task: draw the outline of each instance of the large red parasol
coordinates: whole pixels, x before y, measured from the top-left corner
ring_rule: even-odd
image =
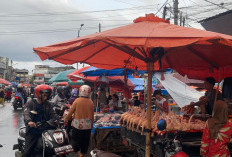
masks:
[[[167,68],[171,68],[178,71],[182,75],[187,74],[188,78],[203,79],[210,74],[217,79],[219,74],[219,69],[224,72],[221,77],[230,76],[232,63],[232,36],[197,29],[189,28],[173,25],[167,21],[154,16],[152,13],[143,17],[137,18],[132,24],[87,36],[52,45],[33,49],[39,55],[42,60],[49,59],[65,64],[72,64],[78,62],[84,62],[99,68],[112,69],[125,67],[148,71],[147,116],[149,130],[151,127],[151,116],[150,112],[151,108],[152,71],[155,70]],[[148,131],[146,141],[146,157],[150,156],[150,134]]]
[[[183,27],[170,24],[167,20],[160,19],[151,15],[147,15],[146,17],[136,19],[133,24],[117,28],[87,36],[75,39],[65,42],[43,47],[35,48],[34,51],[39,55],[42,60],[51,59],[66,64],[72,64],[78,62],[83,62],[102,68],[109,69],[126,67],[133,68],[138,67],[138,69],[145,70],[147,61],[156,61],[158,56],[153,56],[149,53],[152,47],[163,47],[165,50],[164,54],[159,54],[162,59],[162,68],[166,68],[170,67],[176,70],[181,74],[188,74],[188,78],[203,79],[208,76],[214,76],[217,80],[219,67],[225,68],[223,75],[224,77],[231,75],[231,71],[225,70],[232,68],[227,66],[232,64],[232,55],[231,51],[232,41],[231,42],[232,36],[196,29]],[[157,61],[154,67],[158,70],[159,64]]]

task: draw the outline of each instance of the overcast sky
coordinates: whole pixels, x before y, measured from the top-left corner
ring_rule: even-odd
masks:
[[[32,52],[33,47],[39,47],[71,39],[76,38],[81,24],[85,24],[79,34],[82,36],[98,32],[98,26],[100,22],[102,26],[102,31],[131,23],[137,16],[143,16],[147,13],[157,13],[158,16],[162,17],[162,9],[158,12],[161,7],[167,0],[0,0],[0,56],[8,57],[14,61],[14,66],[20,68],[26,68],[30,71],[32,70],[35,64],[47,64],[55,66],[61,65],[55,62],[41,62],[38,56]],[[209,17],[227,10],[202,0],[179,0],[179,6],[184,15],[188,15],[187,26],[202,29],[202,27],[195,21],[202,18]],[[232,9],[232,0],[220,0],[220,3],[224,2],[228,8]],[[173,4],[172,0],[168,0],[167,6],[172,6]],[[173,17],[172,13],[168,12],[167,17]],[[218,0],[210,0],[218,5]]]

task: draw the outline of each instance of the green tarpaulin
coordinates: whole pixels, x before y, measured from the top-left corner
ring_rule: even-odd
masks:
[[[69,80],[67,77],[67,75],[75,70],[76,69],[71,69],[73,70],[69,70],[61,72],[52,77],[48,82],[50,83],[57,82],[68,82]]]

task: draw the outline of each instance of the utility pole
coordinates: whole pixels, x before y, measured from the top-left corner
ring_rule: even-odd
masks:
[[[167,8],[165,4],[163,11],[163,17],[161,18],[166,19],[166,16]]]
[[[180,12],[180,24],[178,25],[183,26],[182,23],[183,25],[182,20],[183,22],[182,12]]]
[[[80,33],[81,29],[84,25],[85,24],[81,24],[79,29],[78,30],[78,39],[80,37]],[[78,61],[77,63],[77,71],[78,69]]]
[[[185,17],[183,17],[183,22],[182,26],[185,26]]]
[[[99,23],[99,32],[101,32],[101,23]]]
[[[173,6],[174,12],[174,24],[177,25],[178,25],[178,0],[173,0],[174,2],[174,8]]]

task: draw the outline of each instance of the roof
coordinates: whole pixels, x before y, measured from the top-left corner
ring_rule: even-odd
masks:
[[[14,69],[15,72],[22,72],[27,73],[30,72],[26,69]]]
[[[201,24],[206,30],[216,32],[225,34],[230,35],[232,35],[232,19],[231,21],[232,17],[232,10],[230,10],[223,13],[219,14],[218,14],[214,16],[207,18],[198,22],[202,23]]]
[[[201,22],[199,23],[206,21],[207,21],[218,18],[219,17],[232,13],[232,10],[230,10],[225,12],[224,12],[211,17],[204,19],[198,22]]]

